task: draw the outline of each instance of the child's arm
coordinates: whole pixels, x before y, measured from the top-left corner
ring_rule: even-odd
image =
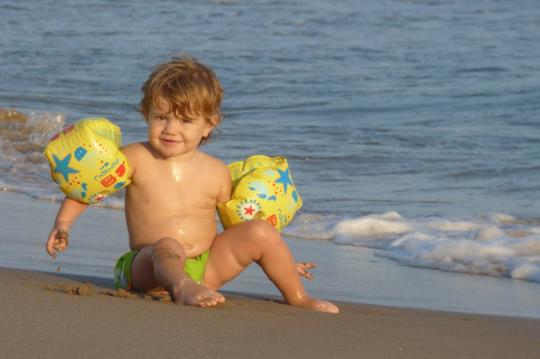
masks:
[[[217,204],[223,203],[228,201],[231,199],[232,191],[232,179],[228,167],[223,165],[219,174],[217,177],[220,179],[221,189],[220,193],[217,199]]]
[[[71,226],[75,221],[86,209],[90,205],[66,197],[61,206],[57,215],[54,226],[49,235],[46,245],[46,250],[48,254],[54,258],[56,258],[57,252],[61,252],[68,248],[69,240],[69,230]],[[126,145],[120,149],[125,155],[129,165],[128,168],[128,179],[133,175],[138,156],[136,155],[141,148],[138,144]]]
[[[49,235],[46,245],[46,250],[48,254],[54,258],[56,258],[56,252],[64,251],[68,247],[69,241],[69,229],[74,222],[88,206],[88,204],[82,203],[67,197],[66,196],[61,206],[57,215],[54,226]]]

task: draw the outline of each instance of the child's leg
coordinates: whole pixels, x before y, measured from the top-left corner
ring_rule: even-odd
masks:
[[[184,271],[184,264],[186,257],[185,252],[181,244],[177,241],[171,238],[162,238],[161,240],[140,250],[135,257],[132,264],[132,282],[135,290],[146,291],[160,286],[166,289],[171,295],[175,302],[191,305],[202,306],[212,306],[223,302],[224,298],[222,295],[194,282]]]
[[[339,309],[332,303],[311,297],[306,293],[296,269],[295,261],[287,245],[277,230],[264,220],[255,220],[236,225],[219,234],[215,239],[212,245],[205,272],[204,281],[209,288],[216,290],[239,274],[249,265],[253,262],[257,262],[271,281],[275,284],[289,304],[315,310],[333,313],[338,313]]]

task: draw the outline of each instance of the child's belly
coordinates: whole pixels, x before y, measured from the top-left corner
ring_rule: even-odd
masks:
[[[158,216],[154,213],[142,213],[136,214],[126,212],[126,220],[130,238],[130,249],[139,249],[145,246],[156,242],[162,238],[168,237],[176,239],[183,245],[188,257],[194,257],[204,252],[209,249],[216,234],[216,223],[214,217],[214,212],[188,216],[182,215],[178,215]]]

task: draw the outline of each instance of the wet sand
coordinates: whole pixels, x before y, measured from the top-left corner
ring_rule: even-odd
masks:
[[[298,309],[264,297],[253,297],[226,292],[226,304],[210,309],[197,308],[156,301],[142,295],[135,297],[112,296],[112,281],[100,278],[82,277],[0,268],[0,290],[2,319],[0,323],[0,358],[89,358],[104,357],[127,358],[163,357],[200,358],[443,358],[538,358],[540,354],[540,320],[518,318],[474,315],[339,303],[343,313],[336,315],[324,314]],[[79,293],[54,289],[80,287],[84,282],[92,284],[92,291]]]

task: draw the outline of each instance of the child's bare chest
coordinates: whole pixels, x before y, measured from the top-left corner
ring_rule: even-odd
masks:
[[[170,170],[165,171],[150,167],[142,168],[132,177],[132,184],[128,190],[140,201],[148,206],[163,208],[169,211],[180,212],[188,212],[200,210],[214,209],[216,204],[216,192],[212,187],[212,183],[202,176],[195,176],[192,171]]]

